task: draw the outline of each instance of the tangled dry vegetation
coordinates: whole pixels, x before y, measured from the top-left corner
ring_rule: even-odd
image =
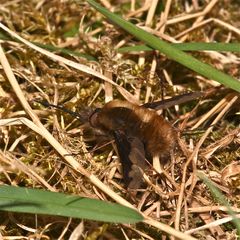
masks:
[[[49,1],[8,1],[0,0],[1,22],[15,33],[30,42],[58,46],[56,54],[63,57],[57,59],[45,50],[36,51],[31,45],[10,39],[2,39],[1,43],[12,70],[17,79],[17,84],[11,85],[2,67],[0,78],[0,117],[11,121],[0,128],[0,160],[1,164],[0,183],[70,193],[107,200],[111,200],[112,194],[99,189],[90,177],[89,173],[93,174],[112,189],[116,194],[127,200],[147,216],[172,226],[199,239],[236,239],[235,226],[230,222],[223,223],[227,216],[226,207],[217,202],[204,183],[197,177],[197,170],[212,180],[233,207],[235,213],[240,213],[240,201],[239,197],[240,185],[240,156],[239,101],[237,93],[215,82],[198,75],[160,54],[151,52],[118,53],[117,49],[123,46],[138,43],[135,39],[107,21],[84,1],[80,2],[55,0]],[[205,97],[183,104],[175,106],[161,112],[179,132],[179,143],[170,165],[165,170],[162,176],[150,173],[147,188],[140,191],[134,198],[130,198],[122,183],[120,165],[111,144],[99,145],[77,120],[65,113],[46,108],[33,101],[40,98],[78,112],[87,111],[87,107],[98,107],[112,99],[121,99],[133,97],[141,103],[167,98],[186,92],[200,90],[207,93]],[[156,11],[150,1],[102,1],[105,7],[122,15],[145,29],[171,42],[236,42],[240,40],[239,2],[234,0],[182,1],[168,0],[163,7],[160,0]],[[76,227],[82,239],[168,239],[162,231],[142,223],[135,226],[109,224],[46,216],[0,212],[0,231],[3,239],[34,239],[68,239]],[[239,79],[239,55],[232,53],[206,52],[192,52],[199,59],[210,64],[234,77]],[[35,113],[47,129],[71,155],[67,159],[74,157],[83,170],[79,172],[68,162],[55,151],[45,134],[27,122],[15,123],[11,119],[29,118],[29,112]],[[81,71],[66,64],[66,58],[83,65]],[[100,78],[90,73],[88,67],[99,73]],[[102,80],[102,75],[111,79],[114,83]],[[73,50],[71,52],[62,52],[61,48]],[[200,226],[204,226],[204,230],[196,230]],[[2,30],[4,36],[9,36]],[[17,92],[21,89],[22,95]]]

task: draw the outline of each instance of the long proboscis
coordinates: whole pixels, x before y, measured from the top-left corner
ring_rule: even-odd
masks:
[[[46,101],[35,100],[33,101],[37,102],[46,107],[52,107],[60,110],[64,112],[69,114],[79,120],[82,121],[82,117],[80,113],[72,111],[64,107],[64,106],[52,104]]]

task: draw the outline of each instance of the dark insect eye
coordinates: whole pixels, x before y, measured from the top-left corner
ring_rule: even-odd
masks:
[[[97,127],[98,123],[98,118],[97,120],[98,116],[98,113],[102,110],[100,108],[96,108],[93,113],[89,116],[89,122],[92,127]]]

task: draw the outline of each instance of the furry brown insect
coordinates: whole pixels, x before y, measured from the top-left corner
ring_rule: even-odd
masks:
[[[151,103],[147,103],[141,106],[136,105],[126,101],[114,100],[104,105],[104,108],[98,108],[94,111],[91,110],[78,113],[77,112],[73,112],[61,106],[54,105],[43,101],[35,101],[40,103],[47,107],[53,107],[59,109],[72,115],[82,122],[88,121],[96,134],[99,135],[107,136],[115,140],[117,151],[122,165],[123,173],[123,177],[126,187],[133,189],[136,189],[142,186],[143,180],[143,171],[148,170],[148,165],[146,159],[152,163],[156,170],[160,170],[159,159],[161,163],[167,162],[170,158],[170,153],[174,148],[176,141],[176,133],[172,126],[163,117],[158,115],[153,109],[162,109],[193,100],[203,96],[203,92],[192,92],[172,97],[173,98]]]
[[[156,166],[159,162],[163,163],[168,161],[170,157],[170,153],[174,148],[176,140],[176,134],[172,126],[161,116],[160,116],[154,111],[141,106],[136,105],[126,101],[114,100],[104,105],[104,107],[93,112],[89,118],[89,121],[92,127],[101,131],[105,134],[112,136],[115,140],[119,157],[121,161],[123,169],[123,175],[126,186],[133,189],[140,187],[142,183],[142,171],[146,170],[147,167],[146,158],[150,160],[152,159]]]

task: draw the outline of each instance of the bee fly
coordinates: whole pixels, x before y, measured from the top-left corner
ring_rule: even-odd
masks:
[[[110,137],[110,139],[114,139],[117,151],[122,167],[124,185],[130,189],[136,189],[142,186],[143,182],[143,172],[149,168],[146,160],[153,162],[153,166],[158,169],[161,167],[159,163],[166,163],[170,158],[170,153],[174,148],[176,141],[176,132],[171,125],[171,124],[153,110],[148,108],[163,109],[165,101],[168,107],[178,104],[176,100],[180,99],[180,103],[192,100],[202,96],[199,92],[194,93],[186,94],[174,97],[169,100],[165,100],[155,103],[150,103],[140,106],[131,103],[127,101],[113,100],[104,105],[103,108],[97,108],[89,115],[88,120],[91,127],[99,133]],[[80,119],[81,119],[81,114],[65,109],[61,106],[58,106],[43,102],[39,102],[47,107],[51,106],[60,109]]]
[[[151,160],[156,163],[162,162],[167,162],[170,157],[170,153],[173,149],[176,141],[176,133],[170,124],[161,116],[160,116],[154,111],[141,106],[136,105],[126,101],[114,100],[104,105],[104,107],[100,109],[96,109],[89,117],[89,122],[92,127],[114,138],[118,154],[122,165],[123,177],[125,184],[128,188],[135,189],[140,187],[143,182],[142,171],[147,170],[147,164],[146,159]]]

